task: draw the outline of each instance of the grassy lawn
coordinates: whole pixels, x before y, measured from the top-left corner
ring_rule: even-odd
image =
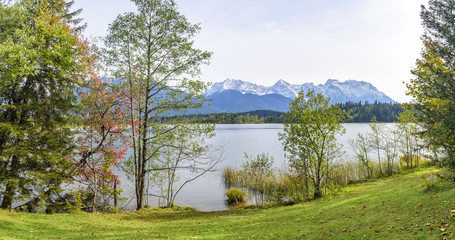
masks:
[[[450,239],[455,237],[455,213],[450,212],[455,209],[455,185],[446,183],[441,185],[434,191],[425,191],[424,177],[428,178],[431,171],[436,172],[435,168],[404,175],[398,175],[388,179],[346,187],[344,192],[338,195],[298,205],[265,209],[240,209],[206,213],[189,210],[173,210],[169,209],[147,210],[114,214],[55,214],[51,215],[41,214],[15,213],[0,210],[0,239],[358,239]]]

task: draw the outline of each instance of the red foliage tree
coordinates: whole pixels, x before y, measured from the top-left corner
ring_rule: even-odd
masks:
[[[110,198],[114,197],[116,203],[116,196],[121,192],[115,188],[120,182],[118,177],[115,172],[120,165],[122,160],[126,154],[130,140],[128,134],[122,129],[123,125],[126,121],[124,107],[124,96],[119,86],[112,83],[106,82],[99,78],[93,77],[79,92],[81,104],[80,115],[84,120],[83,128],[81,128],[75,143],[78,148],[77,155],[74,156],[72,160],[77,166],[77,174],[73,175],[73,180],[78,183],[82,184],[85,192],[89,194],[92,205],[94,211],[102,199],[106,203]]]

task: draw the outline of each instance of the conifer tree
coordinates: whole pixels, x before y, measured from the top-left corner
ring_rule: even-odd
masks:
[[[417,60],[415,68],[412,71],[414,77],[408,85],[408,94],[414,98],[414,102],[413,106],[416,111],[417,122],[421,123],[423,130],[421,134],[431,147],[444,149],[445,153],[443,164],[451,168],[455,168],[455,59],[455,0],[429,0],[428,7],[422,6],[421,13],[422,24],[425,30],[422,39],[424,46],[421,54],[421,58]]]
[[[67,158],[72,152],[72,133],[66,124],[74,109],[75,99],[74,90],[81,80],[88,76],[92,58],[89,47],[68,24],[66,4],[64,0],[21,0],[12,4],[0,6],[0,184],[1,208],[10,209],[15,198],[48,197],[51,192],[59,190],[62,179],[68,178],[68,169],[72,166]]]

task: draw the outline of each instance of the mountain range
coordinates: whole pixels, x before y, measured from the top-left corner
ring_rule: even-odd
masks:
[[[227,79],[225,81],[214,83],[204,94],[207,99],[211,99],[210,106],[204,108],[201,112],[207,113],[208,112],[244,112],[258,110],[272,110],[284,112],[287,111],[289,103],[296,97],[300,90],[306,91],[313,88],[317,93],[321,93],[326,97],[330,97],[330,104],[350,102],[367,102],[372,103],[376,101],[384,103],[395,103],[395,101],[386,95],[371,84],[363,81],[349,80],[343,82],[329,78],[325,84],[316,85],[312,83],[296,84],[291,84],[283,80],[279,80],[273,86],[264,86],[241,80]]]

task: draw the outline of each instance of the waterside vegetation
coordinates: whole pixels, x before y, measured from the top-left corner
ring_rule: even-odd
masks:
[[[427,168],[407,174],[399,174],[387,179],[350,185],[337,194],[316,200],[291,206],[262,208],[240,208],[226,211],[208,212],[201,212],[186,208],[146,209],[131,212],[84,214],[59,214],[55,215],[19,213],[0,210],[0,237],[7,239],[166,239],[246,239],[250,238],[271,239],[318,239],[322,238],[339,239],[353,239],[357,238],[376,239],[449,239],[455,237],[455,204],[454,200],[455,188],[453,182],[447,182],[438,177],[431,190],[427,188],[427,182],[432,172],[438,174],[439,170],[435,168]]]

